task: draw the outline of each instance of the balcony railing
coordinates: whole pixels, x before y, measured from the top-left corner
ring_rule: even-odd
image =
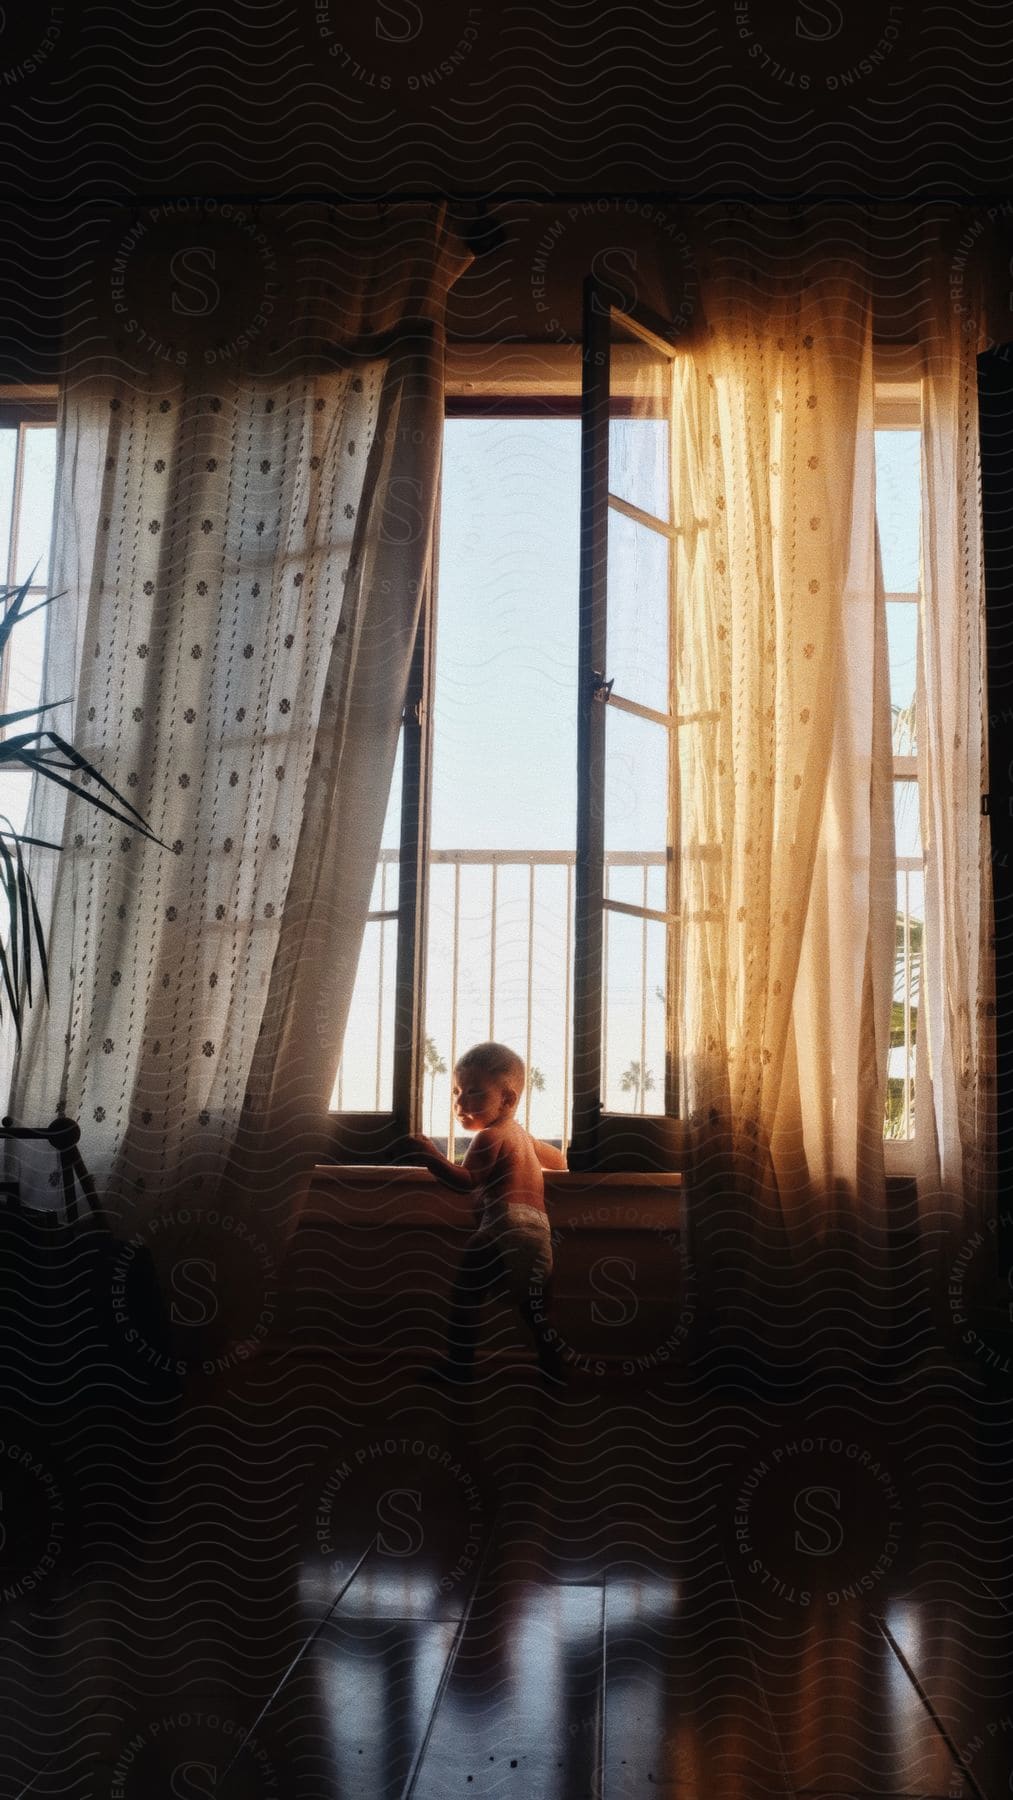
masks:
[[[424,1078],[424,1126],[453,1154],[455,1135],[449,1077],[459,1053],[479,1038],[500,1036],[518,1050],[531,1072],[520,1115],[535,1134],[565,1144],[569,1133],[572,992],[574,851],[445,849],[431,851],[426,1033],[432,1048]],[[331,1102],[337,1111],[389,1111],[391,1099],[398,850],[381,851],[346,1045],[355,1042],[355,1067],[343,1056]],[[657,1110],[663,1090],[663,1067],[652,1068],[663,1040],[664,996],[647,936],[664,928],[606,910],[603,921],[604,965],[608,979],[610,922],[623,931],[624,990],[621,1002],[606,1007],[602,1087],[609,1109],[642,1114]],[[914,1056],[921,960],[921,921],[911,911],[920,858],[897,859],[897,944],[886,1137],[908,1139],[913,1133]],[[665,868],[666,856],[660,852],[607,852],[606,883],[622,879],[624,900],[637,888],[648,906],[651,871]]]

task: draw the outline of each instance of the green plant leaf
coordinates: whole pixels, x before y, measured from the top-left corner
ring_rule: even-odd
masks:
[[[12,830],[4,831],[0,828],[0,838],[9,838],[31,846],[57,851],[62,850],[62,845],[53,841],[40,839]]]
[[[136,821],[135,827],[164,848],[169,847],[161,843],[147,825],[143,817],[85,757],[56,733],[48,731],[38,735],[48,737],[70,760],[71,764],[93,779],[121,805]],[[83,796],[89,803],[97,806],[102,804],[95,797],[83,792]]]
[[[64,706],[69,702],[65,700],[58,702],[49,702],[17,712],[0,715],[0,730],[29,718],[36,717],[42,713]],[[0,742],[0,760],[6,745]]]
[[[28,1007],[33,1004],[31,942],[31,911],[29,901],[28,881],[20,844],[18,842],[16,859],[21,922],[21,933],[23,948],[23,969]]]
[[[11,1015],[19,1046],[21,1042],[21,1014],[16,995],[16,987],[12,980],[7,955],[1,939],[0,941],[0,969],[8,995]]]

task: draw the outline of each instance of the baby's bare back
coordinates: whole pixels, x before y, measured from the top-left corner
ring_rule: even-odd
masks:
[[[494,1161],[482,1189],[483,1215],[485,1223],[506,1222],[508,1210],[518,1207],[533,1208],[542,1213],[545,1209],[543,1172],[530,1135],[513,1119],[492,1129],[489,1135],[496,1138]]]

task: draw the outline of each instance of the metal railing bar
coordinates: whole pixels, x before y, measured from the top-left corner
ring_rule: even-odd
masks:
[[[646,1099],[645,1086],[647,1067],[646,1057],[647,1045],[647,971],[648,949],[648,870],[645,864],[642,881],[643,915],[641,933],[641,1041],[640,1076],[640,1109],[643,1114]]]
[[[566,1144],[568,1136],[567,1123],[569,1116],[570,1092],[569,1086],[571,1047],[571,1004],[572,996],[570,974],[572,959],[573,863],[568,863],[566,878],[565,949],[563,973],[564,983],[563,1014],[564,1022],[563,1103],[561,1137],[561,1144]]]
[[[573,850],[554,851],[519,848],[507,850],[442,849],[430,851],[429,862],[442,865],[491,866],[527,865],[532,862],[539,866],[575,866],[575,854]],[[623,866],[640,867],[646,859],[651,866],[660,866],[668,861],[668,852],[605,851],[605,866]],[[381,849],[378,861],[399,861],[399,852],[395,849]]]
[[[528,914],[526,1040],[525,1063],[528,1078],[525,1085],[525,1127],[530,1130],[531,1084],[530,1078],[532,1054],[534,945],[535,871],[534,861],[529,863],[528,898]]]
[[[380,1097],[382,1077],[382,1051],[384,999],[385,947],[385,927],[381,921],[379,935],[378,990],[375,1081],[375,1105],[378,1112],[380,1109]],[[383,909],[386,898],[387,864],[381,866],[381,909]]]
[[[449,1106],[448,1135],[448,1156],[453,1159],[455,1143],[452,1077],[457,1058],[457,1032],[459,985],[460,891],[460,863],[454,867],[454,894],[453,917],[451,1021],[451,1053],[450,1058],[451,1088]]]
[[[498,915],[498,865],[494,862],[492,866],[491,905],[490,970],[489,993],[489,1039],[493,1041],[495,1034],[495,994]]]

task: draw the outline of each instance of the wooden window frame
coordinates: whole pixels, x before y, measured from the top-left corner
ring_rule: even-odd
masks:
[[[5,587],[15,583],[15,551],[19,527],[25,451],[24,436],[26,432],[41,426],[52,428],[56,423],[57,409],[56,395],[42,388],[27,388],[22,390],[0,387],[0,428],[18,431],[14,491],[12,497],[10,527],[6,543],[0,544],[0,581]],[[0,713],[6,710],[10,667],[10,659],[6,658],[0,674]],[[30,599],[36,604],[46,595],[46,583],[36,581],[29,590]]]
[[[609,490],[609,427],[615,411],[610,379],[613,326],[618,326],[649,349],[674,360],[679,347],[674,328],[639,305],[618,306],[608,296],[616,291],[589,275],[584,282],[577,762],[578,766],[577,847],[575,882],[573,1008],[573,1101],[569,1164],[572,1170],[610,1172],[652,1171],[679,1166],[682,1148],[674,1020],[678,980],[679,867],[672,846],[677,844],[678,751],[674,694],[675,640],[669,639],[669,709],[661,722],[669,732],[669,853],[664,914],[645,908],[633,909],[640,918],[659,917],[669,928],[666,955],[665,1107],[661,1114],[606,1112],[602,1103],[603,1016],[605,997],[604,923],[606,910],[631,910],[606,898],[604,817],[606,720],[608,705],[647,716],[636,702],[612,695],[607,668],[607,610],[608,528],[611,511],[637,512],[612,500]],[[672,585],[676,529],[674,519],[668,532],[670,608],[674,617]]]
[[[873,432],[899,430],[922,431],[921,383],[917,375],[912,373],[905,378],[902,371],[892,370],[892,380],[888,373],[876,378],[873,415]],[[884,1161],[887,1174],[893,1177],[913,1176],[915,1165],[915,1140],[913,1127],[908,1137],[884,1138]],[[905,780],[918,784],[918,757],[893,754],[891,765],[891,789],[898,780]],[[922,605],[920,590],[891,591],[884,591],[884,604]],[[896,875],[902,873],[899,858],[895,864]]]

